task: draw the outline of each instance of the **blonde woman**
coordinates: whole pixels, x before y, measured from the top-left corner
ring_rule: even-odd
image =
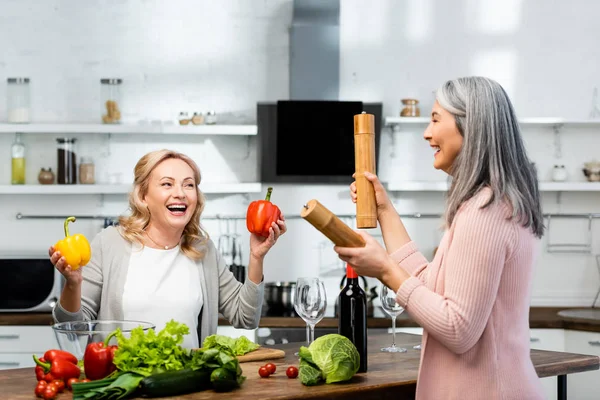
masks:
[[[51,261],[66,279],[62,294],[53,311],[54,321],[85,320],[140,320],[154,323],[159,331],[171,318],[190,326],[190,334],[185,338],[184,347],[199,347],[206,336],[216,333],[219,312],[235,327],[249,329],[257,327],[260,318],[263,296],[263,260],[269,250],[287,229],[283,216],[270,229],[270,236],[265,238],[251,233],[248,277],[244,284],[237,281],[227,267],[212,241],[199,224],[205,201],[198,187],[201,179],[199,168],[193,160],[183,154],[168,150],[162,150],[145,154],[134,168],[134,187],[129,197],[130,215],[120,217],[118,227],[107,227],[92,240],[92,258],[87,266],[74,271],[65,262],[64,257],[52,247],[48,250]]]

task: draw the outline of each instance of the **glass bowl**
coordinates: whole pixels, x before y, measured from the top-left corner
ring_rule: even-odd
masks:
[[[114,331],[119,327],[125,337],[129,337],[132,330],[140,325],[144,331],[155,329],[155,325],[151,323],[142,321],[123,320],[119,321],[115,320],[94,320],[90,321],[70,321],[58,323],[52,326],[54,332],[60,349],[71,353],[81,360],[89,343],[102,342]],[[115,337],[111,337],[109,344],[116,345],[117,341]]]

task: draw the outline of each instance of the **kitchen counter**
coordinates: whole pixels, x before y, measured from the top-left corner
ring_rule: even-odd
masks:
[[[286,358],[273,361],[277,366],[277,372],[268,378],[260,378],[257,371],[265,362],[248,362],[242,364],[243,373],[247,378],[240,389],[231,392],[218,394],[211,390],[177,397],[179,399],[245,399],[249,398],[268,399],[358,399],[362,400],[379,399],[413,399],[415,393],[420,354],[419,350],[415,350],[411,347],[420,342],[420,336],[401,333],[396,336],[397,344],[408,349],[407,353],[380,353],[379,348],[390,344],[391,336],[387,334],[376,334],[369,334],[369,372],[355,375],[349,382],[309,387],[302,385],[298,379],[288,379],[284,372],[288,365],[298,365],[298,358],[294,354],[302,343],[292,343],[275,347],[286,350]],[[559,381],[564,380],[567,374],[600,369],[599,357],[566,353],[532,350],[531,357],[539,377],[560,376]],[[4,397],[17,400],[28,400],[33,398],[33,391],[36,382],[33,368],[0,371],[0,385]]]
[[[531,307],[530,312],[530,329],[567,329],[600,332],[600,309],[586,308],[552,307]],[[48,313],[0,313],[0,325],[52,325],[52,315]],[[277,328],[295,327],[302,328],[306,326],[304,321],[298,317],[277,317],[263,316],[260,321],[260,327]],[[368,318],[368,328],[391,328],[391,318]],[[411,319],[408,313],[403,313],[397,319],[396,323],[397,327],[419,327],[417,323]],[[316,327],[323,328],[332,328],[337,327],[337,318],[326,317]],[[230,325],[228,321],[221,318],[218,325],[226,326]]]

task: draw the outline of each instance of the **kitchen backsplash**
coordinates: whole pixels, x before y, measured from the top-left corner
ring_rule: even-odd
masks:
[[[222,1],[183,1],[175,7],[170,3],[133,0],[106,3],[98,0],[74,4],[25,0],[3,5],[4,22],[0,27],[0,45],[7,50],[0,58],[2,80],[9,76],[30,76],[33,121],[49,122],[100,122],[100,77],[123,77],[123,121],[175,120],[180,111],[194,112],[212,109],[236,122],[254,123],[256,102],[289,99],[289,28],[293,2],[286,0],[264,2]],[[341,12],[340,99],[384,102],[384,116],[397,116],[402,97],[420,98],[421,114],[427,116],[432,102],[431,91],[449,77],[477,74],[490,76],[506,86],[520,117],[588,118],[593,87],[600,84],[595,67],[600,63],[594,32],[600,33],[596,20],[600,5],[582,0],[548,6],[541,0],[526,2],[507,15],[521,15],[519,23],[497,15],[489,2],[441,3],[426,13],[426,2],[386,0],[369,4],[370,20],[363,19],[364,3],[357,0],[344,0]],[[131,183],[133,164],[147,151],[167,147],[192,155],[202,170],[204,182],[254,182],[257,178],[256,138],[239,136],[129,137],[76,133],[78,155],[94,158],[97,182],[117,181]],[[302,275],[314,275],[333,269],[326,276],[331,313],[342,271],[329,242],[308,223],[297,217],[304,202],[314,197],[338,214],[353,214],[354,208],[345,185],[274,185],[273,201],[289,216],[289,231],[266,258],[265,280],[294,280]],[[16,213],[39,215],[117,215],[127,210],[125,195],[0,195],[1,252],[42,253],[63,234],[60,220],[16,220]],[[598,250],[598,221],[592,223],[593,254],[546,253],[546,242],[586,241],[587,221],[552,221],[550,233],[541,241],[532,305],[590,305],[600,283],[594,255]],[[593,128],[562,129],[560,139],[562,154],[557,158],[554,132],[549,128],[529,128],[525,134],[528,149],[539,170],[541,180],[548,180],[553,164],[565,164],[571,180],[584,181],[580,168],[584,162],[600,158],[600,140]],[[445,180],[445,175],[431,168],[432,152],[422,140],[422,126],[395,133],[383,131],[378,174],[386,181],[422,180],[433,181]],[[600,213],[600,192],[556,193],[543,193],[544,212]],[[36,183],[39,169],[56,166],[56,135],[27,134],[27,183]],[[399,213],[442,213],[445,199],[442,192],[391,193]],[[246,195],[209,194],[205,216],[224,214],[244,215],[249,201],[263,197],[263,192]],[[441,237],[440,219],[406,219],[409,231],[428,257]],[[0,184],[10,183],[10,145],[15,135],[0,133]],[[92,237],[102,228],[103,220],[78,220],[71,229]],[[207,220],[205,225],[214,239],[227,230],[223,221]],[[6,97],[0,90],[0,120],[5,120]],[[244,221],[238,221],[237,229],[248,244]],[[479,25],[491,15],[493,23]],[[545,38],[542,48],[535,37]]]

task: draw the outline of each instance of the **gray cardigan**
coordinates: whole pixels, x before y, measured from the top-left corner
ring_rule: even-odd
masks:
[[[104,229],[91,241],[92,255],[90,262],[82,268],[83,281],[82,288],[81,309],[74,313],[65,310],[58,301],[52,312],[55,322],[86,320],[123,320],[122,297],[133,245],[122,237],[118,228],[110,226]],[[260,319],[263,299],[264,283],[257,285],[248,279],[243,284],[236,280],[210,239],[204,246],[205,257],[197,262],[204,303],[198,319],[198,336],[201,346],[205,337],[216,333],[219,311],[236,328],[252,329],[257,327]]]

